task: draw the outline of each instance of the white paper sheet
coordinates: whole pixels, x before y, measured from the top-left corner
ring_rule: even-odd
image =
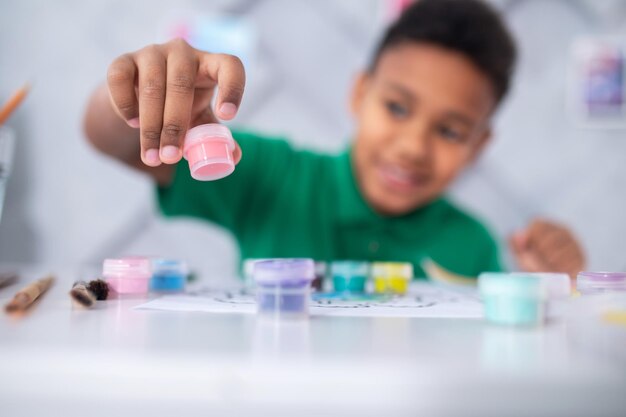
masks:
[[[385,300],[354,300],[324,299],[311,301],[310,314],[314,316],[351,316],[374,317],[431,317],[454,318],[479,318],[483,316],[483,306],[475,291],[466,289],[458,290],[427,283],[413,283],[407,295],[400,297],[395,297]],[[147,309],[173,311],[193,311],[211,313],[230,313],[253,314],[257,311],[253,293],[246,289],[224,290],[200,289],[189,293],[178,295],[167,295],[138,306],[134,309]]]

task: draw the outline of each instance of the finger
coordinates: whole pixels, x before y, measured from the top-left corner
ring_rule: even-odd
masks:
[[[135,59],[138,69],[138,92],[140,127],[141,156],[144,163],[149,166],[157,166],[161,164],[159,156],[160,141],[163,122],[163,115],[166,90],[166,64],[164,55],[155,46],[144,49]]]
[[[572,243],[561,250],[553,253],[548,256],[546,260],[552,268],[554,270],[558,272],[566,272],[574,275],[581,271],[584,267],[584,258],[578,246]]]
[[[548,254],[559,250],[572,241],[572,239],[566,231],[554,228],[552,229],[546,229],[540,234],[532,237],[532,248],[540,253]]]
[[[138,109],[138,104],[135,89],[135,85],[137,70],[135,63],[130,55],[126,54],[115,59],[108,68],[107,75],[107,83],[110,96],[114,108],[120,117],[126,121],[132,128],[139,128]]]
[[[527,228],[527,232],[529,236],[535,236],[543,234],[549,228],[554,226],[554,224],[540,218],[538,218],[533,220]]]
[[[523,232],[518,232],[511,235],[509,239],[509,245],[515,253],[519,253],[527,249],[527,243],[528,239],[527,237],[527,233]]]
[[[233,152],[233,157],[236,165],[241,161],[242,155],[242,151],[238,143],[235,140],[235,149]]]
[[[550,252],[541,253],[540,257],[545,261],[545,263],[551,267],[551,269],[559,269],[559,267],[569,263],[573,259],[576,257],[576,248],[572,245],[566,245],[556,249]]]
[[[160,140],[160,158],[162,162],[170,164],[178,162],[182,156],[182,146],[185,134],[189,127],[194,97],[194,92],[198,63],[194,54],[183,50],[175,50],[167,56],[167,78],[162,130]]]
[[[522,251],[517,253],[514,253],[516,262],[519,268],[524,271],[529,272],[539,272],[545,269],[542,260],[537,257],[533,252],[529,251]]]
[[[199,76],[205,77],[209,81],[217,82],[218,88],[218,95],[215,104],[215,113],[217,117],[223,120],[230,120],[235,116],[240,106],[245,86],[245,71],[242,62],[235,56],[224,54],[212,54],[198,51],[198,56],[200,64]]]

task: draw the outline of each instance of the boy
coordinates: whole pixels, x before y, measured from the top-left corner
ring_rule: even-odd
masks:
[[[236,57],[199,51],[180,40],[147,47],[116,59],[109,67],[107,84],[94,93],[87,110],[85,124],[87,135],[96,148],[152,176],[158,185],[158,203],[165,214],[199,217],[220,224],[235,235],[243,258],[308,257],[320,260],[347,259],[412,261],[418,277],[427,275],[422,266],[427,261],[459,276],[476,277],[480,272],[501,270],[497,245],[483,226],[442,197],[449,184],[480,155],[490,139],[490,119],[507,92],[515,60],[515,45],[496,12],[477,0],[422,0],[409,7],[389,29],[375,53],[369,69],[359,76],[352,91],[351,108],[357,124],[351,148],[339,155],[324,155],[292,149],[284,140],[265,138],[254,133],[235,132],[237,169],[226,179],[207,183],[193,180],[181,156],[181,144],[188,129],[199,124],[233,119],[240,105],[245,83],[244,68]],[[510,241],[521,268],[530,271],[557,271],[575,274],[585,266],[582,251],[568,229],[545,221],[536,221]],[[218,91],[214,110],[209,106],[217,85]]]

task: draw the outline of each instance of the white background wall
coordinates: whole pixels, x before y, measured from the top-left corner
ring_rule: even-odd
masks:
[[[273,133],[286,133],[299,145],[332,151],[342,148],[349,139],[351,123],[347,108],[347,94],[355,72],[363,66],[385,23],[388,3],[374,0],[310,1],[278,0],[168,1],[132,2],[115,0],[65,1],[26,0],[0,3],[0,98],[3,102],[12,91],[29,79],[34,84],[31,94],[9,124],[18,132],[16,166],[9,182],[5,212],[0,227],[0,261],[63,264],[97,264],[106,256],[131,253],[156,254],[186,258],[203,276],[222,277],[234,275],[237,255],[233,240],[228,235],[210,224],[188,220],[167,221],[155,215],[151,184],[145,178],[96,153],[85,142],[81,128],[84,105],[92,89],[104,79],[107,65],[118,55],[157,41],[159,24],[174,10],[243,14],[252,20],[258,33],[257,59],[248,66],[248,86],[237,124]],[[582,130],[573,126],[564,109],[566,72],[571,42],[579,35],[613,33],[626,26],[626,1],[500,1],[495,2],[504,11],[521,47],[521,63],[512,93],[496,119],[496,139],[482,160],[458,182],[453,192],[458,201],[485,219],[502,239],[537,214],[568,223],[583,240],[593,269],[626,269],[626,196],[626,131]]]

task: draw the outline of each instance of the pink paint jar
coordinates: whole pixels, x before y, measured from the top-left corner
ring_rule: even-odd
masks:
[[[191,175],[194,179],[202,181],[209,181],[223,178],[231,174],[235,168],[233,153],[235,149],[235,143],[229,129],[225,126],[218,124],[205,124],[194,127],[187,132],[184,143],[183,152],[183,156],[188,162]]]
[[[106,259],[103,263],[103,277],[109,286],[109,289],[119,294],[147,294],[152,273],[150,261],[147,257],[126,257],[115,259]]]

